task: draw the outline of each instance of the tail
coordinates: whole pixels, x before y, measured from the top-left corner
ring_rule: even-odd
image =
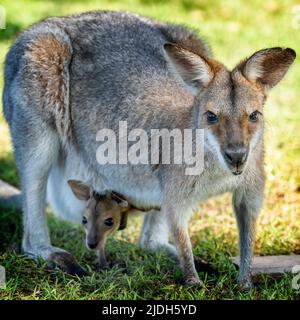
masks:
[[[22,198],[21,191],[7,183],[1,180],[0,181],[0,205],[9,208],[21,209],[22,207]]]

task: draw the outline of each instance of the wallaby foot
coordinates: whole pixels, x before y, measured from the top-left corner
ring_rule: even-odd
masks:
[[[183,282],[185,286],[194,286],[192,287],[199,286],[204,286],[203,282],[202,282],[198,276],[192,275],[190,276],[186,276],[183,278]]]
[[[251,277],[241,278],[239,276],[238,281],[238,282],[242,290],[242,291],[246,292],[250,290],[252,287],[253,289],[253,285]]]
[[[76,260],[70,253],[66,252],[55,252],[50,255],[48,262],[49,261],[50,265],[58,266],[60,268],[67,273],[71,275],[76,275],[80,277],[86,276],[87,272],[80,266]]]
[[[86,271],[80,266],[76,260],[71,254],[64,250],[56,247],[51,246],[47,247],[40,247],[35,250],[31,249],[29,250],[24,249],[24,251],[31,259],[37,260],[39,257],[46,261],[49,268],[53,269],[57,267],[61,269],[67,273],[72,275],[83,276],[87,275]]]

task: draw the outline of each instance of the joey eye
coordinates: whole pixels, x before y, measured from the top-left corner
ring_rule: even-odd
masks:
[[[208,111],[207,113],[206,111],[207,122],[210,124],[214,124],[218,122],[218,120],[219,120],[217,115],[212,112]]]
[[[106,226],[111,226],[115,223],[114,222],[113,218],[107,218],[104,222]]]
[[[249,120],[252,122],[257,122],[258,120],[259,112],[257,111],[252,112],[249,116]]]
[[[84,215],[82,219],[82,224],[86,224],[87,223],[87,219]]]

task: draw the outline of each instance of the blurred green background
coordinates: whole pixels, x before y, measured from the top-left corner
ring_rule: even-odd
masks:
[[[198,290],[190,291],[177,283],[181,272],[162,254],[151,255],[140,250],[135,245],[140,229],[141,221],[139,217],[132,219],[128,228],[111,239],[108,245],[108,251],[114,257],[125,256],[130,269],[125,275],[114,269],[104,274],[96,274],[83,280],[74,280],[60,273],[61,280],[38,268],[19,253],[21,230],[20,212],[0,208],[0,264],[5,265],[8,271],[9,282],[6,291],[0,291],[0,298],[7,299],[19,298],[24,299],[69,299],[90,298],[118,299],[151,298],[205,299],[228,298],[255,299],[296,298],[300,293],[291,287],[292,275],[287,275],[282,279],[275,281],[267,277],[255,288],[248,293],[241,293],[237,290],[235,278],[236,272],[229,260],[229,255],[237,255],[237,231],[231,207],[229,194],[215,199],[211,199],[200,207],[198,213],[193,217],[190,230],[195,253],[212,262],[221,272],[220,277],[215,278],[202,275],[209,290]],[[106,9],[131,11],[163,21],[182,23],[195,29],[212,47],[215,57],[229,67],[233,67],[240,60],[260,49],[275,46],[290,47],[300,54],[300,1],[250,0],[246,1],[236,0],[223,1],[213,0],[122,0],[103,1],[57,0],[49,1],[1,0],[0,4],[6,10],[6,29],[0,31],[0,92],[3,85],[3,60],[10,45],[21,31],[44,17],[74,14],[92,10]],[[256,249],[256,255],[300,253],[300,89],[300,63],[298,58],[284,80],[271,93],[265,107],[266,131],[266,167],[267,181],[265,205],[259,221]],[[55,244],[62,246],[74,253],[87,268],[93,260],[92,256],[85,252],[82,242],[82,228],[60,222],[49,214],[50,227]],[[7,125],[0,114],[0,178],[18,186],[19,182],[14,163],[11,144]]]

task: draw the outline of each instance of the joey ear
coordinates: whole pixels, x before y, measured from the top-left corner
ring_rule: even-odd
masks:
[[[242,73],[248,80],[252,82],[257,83],[267,90],[275,86],[284,76],[295,59],[296,55],[295,50],[288,48],[284,49],[284,48],[277,47],[275,48],[264,49],[255,53],[249,58],[239,64],[238,67]]]
[[[112,197],[110,198],[117,202],[119,206],[123,208],[127,208],[129,205],[127,200],[121,195],[115,192],[111,192],[110,196]]]
[[[169,43],[164,44],[164,48],[171,65],[188,86],[195,88],[202,86],[207,86],[213,78],[214,74],[213,70],[208,61],[204,58],[198,55],[175,44]]]
[[[76,180],[68,180],[68,183],[75,196],[80,200],[86,201],[90,199],[90,195],[91,191],[89,186],[86,185],[80,181]]]

